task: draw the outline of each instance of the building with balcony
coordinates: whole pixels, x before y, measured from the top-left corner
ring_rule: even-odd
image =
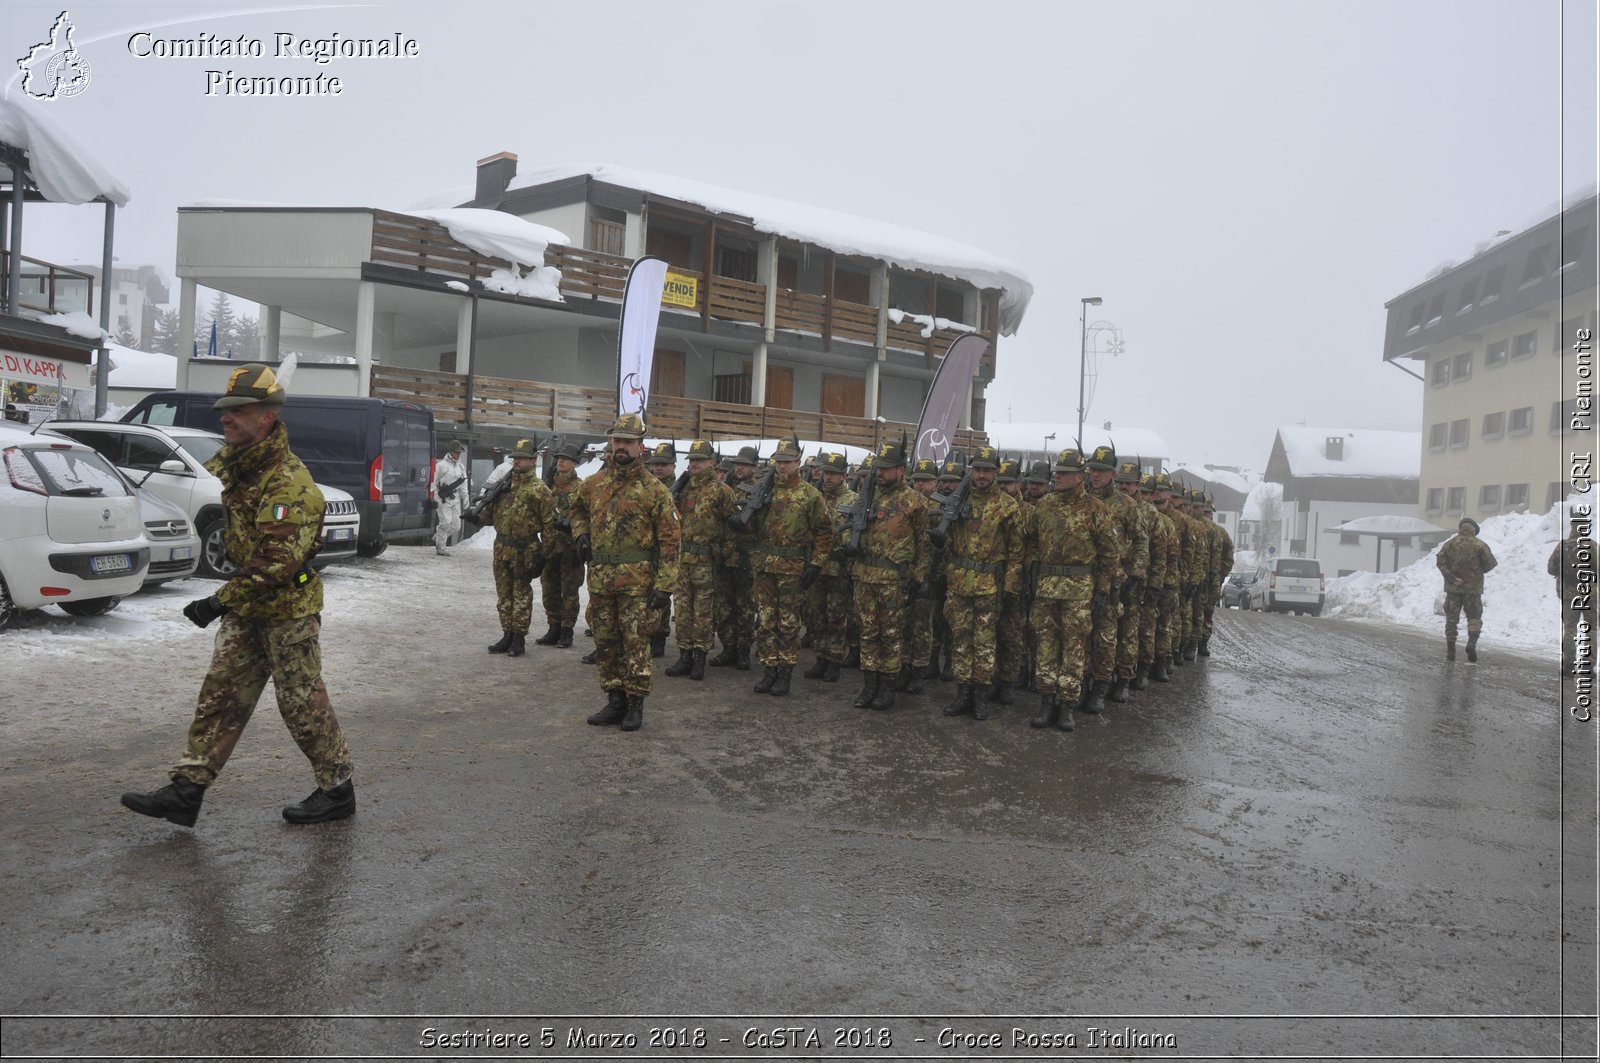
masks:
[[[169,282],[158,268],[148,264],[130,267],[113,266],[109,287],[100,283],[101,268],[98,264],[70,263],[70,268],[90,278],[96,292],[110,301],[108,327],[111,332],[120,334],[124,322],[136,345],[142,345],[154,334],[156,313],[164,308],[170,298]]]
[[[1573,449],[1592,450],[1592,443],[1574,446],[1571,425],[1576,402],[1577,345],[1584,329],[1591,347],[1596,326],[1596,197],[1591,194],[1524,230],[1481,246],[1469,260],[1449,267],[1388,302],[1384,358],[1393,364],[1411,363],[1424,381],[1418,517],[1450,530],[1466,515],[1476,519],[1529,508],[1539,513],[1566,495],[1569,473],[1566,456]]]
[[[198,284],[262,304],[264,360],[295,350],[309,356],[296,371],[317,391],[421,400],[454,432],[477,438],[530,431],[600,434],[615,407],[617,333],[621,300],[631,262],[648,253],[670,263],[649,392],[649,421],[659,435],[733,438],[787,435],[867,446],[915,421],[944,351],[962,333],[978,332],[991,344],[971,385],[965,429],[983,430],[985,386],[995,377],[997,340],[1019,326],[1033,290],[1020,271],[992,255],[947,239],[833,211],[613,166],[554,168],[517,177],[517,157],[503,152],[478,162],[475,186],[436,198],[428,207],[500,211],[557,231],[568,241],[549,243],[540,264],[560,271],[558,299],[514,293],[492,279],[517,266],[459,242],[439,220],[372,208],[185,207],[179,213],[180,335],[192,334]],[[179,355],[179,387],[218,388],[230,364]]]

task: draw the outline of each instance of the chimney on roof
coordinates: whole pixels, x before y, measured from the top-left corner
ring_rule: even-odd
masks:
[[[495,206],[504,194],[511,180],[517,173],[517,155],[510,152],[500,152],[477,161],[474,201],[484,206]]]
[[[1325,439],[1324,450],[1325,458],[1332,461],[1343,461],[1344,436],[1330,436]]]

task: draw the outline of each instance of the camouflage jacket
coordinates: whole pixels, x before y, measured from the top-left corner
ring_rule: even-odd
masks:
[[[324,602],[321,577],[308,567],[303,582],[298,576],[319,547],[325,502],[304,463],[290,451],[287,429],[280,421],[262,441],[245,447],[226,445],[205,464],[222,482],[226,525],[224,541],[226,556],[239,570],[215,593],[220,601],[239,616],[254,620],[298,619],[320,613]]]
[[[945,561],[946,551],[943,545],[934,543],[930,534],[928,549],[929,567],[929,579],[924,585],[924,589],[919,597],[934,598],[942,598],[946,577]],[[923,496],[927,517],[928,526],[930,530],[937,525],[941,511],[941,504],[933,497]]]
[[[834,533],[827,505],[819,491],[796,476],[790,481],[775,479],[770,503],[755,517],[755,540],[750,549],[753,572],[798,576],[808,564],[822,565],[833,549]]]
[[[856,582],[866,584],[893,584],[908,580],[926,584],[930,570],[931,556],[928,508],[922,496],[903,482],[890,486],[879,485],[874,496],[874,508],[861,541],[861,551],[852,563],[852,577]]]
[[[588,566],[589,593],[646,596],[656,590],[672,593],[677,583],[679,522],[670,491],[636,461],[626,466],[609,468],[585,481],[572,504],[572,531],[574,538],[589,534],[593,557]]]
[[[1081,487],[1055,491],[1035,505],[1035,597],[1041,599],[1087,599],[1092,591],[1110,592],[1120,576],[1120,541],[1116,519],[1105,502]]]
[[[1213,541],[1211,581],[1212,590],[1219,591],[1222,583],[1233,568],[1233,546],[1231,538],[1221,524],[1207,521],[1207,531]]]
[[[1111,484],[1100,490],[1089,488],[1087,492],[1104,503],[1118,530],[1120,555],[1120,567],[1115,582],[1120,583],[1122,579],[1129,577],[1141,580],[1147,578],[1150,548],[1148,535],[1139,517],[1136,503]]]
[[[726,522],[735,509],[735,492],[718,480],[713,469],[691,476],[677,501],[680,524],[680,564],[686,566],[717,565],[730,549],[731,530]]]
[[[1488,546],[1475,535],[1459,533],[1439,549],[1436,559],[1436,565],[1443,575],[1445,592],[1481,594],[1483,590],[1484,574],[1493,569],[1497,562]]]
[[[824,484],[819,490],[828,508],[828,518],[831,526],[839,530],[839,537],[843,536],[841,511],[846,508],[855,504],[859,496],[842,482],[832,491]],[[845,570],[846,563],[835,550],[821,566],[821,575],[830,577],[841,578],[848,576]]]
[[[1556,579],[1556,593],[1570,609],[1593,611],[1596,577],[1596,544],[1587,535],[1570,535],[1556,544],[1547,562],[1547,573]]]
[[[1023,520],[1018,503],[995,486],[983,490],[973,487],[968,497],[972,517],[952,524],[946,545],[947,594],[953,596],[979,597],[1007,593],[1020,593],[1023,588]]]
[[[1167,511],[1167,516],[1173,521],[1178,537],[1180,558],[1178,586],[1185,591],[1193,590],[1199,581],[1203,562],[1199,532],[1194,521],[1187,515],[1174,508]]]
[[[1153,543],[1159,543],[1163,556],[1163,561],[1159,567],[1162,572],[1159,581],[1152,584],[1163,589],[1175,589],[1180,586],[1182,578],[1182,553],[1180,535],[1177,525],[1172,515],[1152,504],[1152,508],[1155,512],[1158,531]]]
[[[1148,565],[1143,578],[1146,586],[1159,588],[1164,585],[1167,565],[1167,551],[1166,530],[1159,512],[1153,505],[1142,498],[1135,498],[1135,511],[1142,527],[1148,543]]]
[[[544,538],[553,530],[555,509],[552,494],[532,468],[522,472],[512,470],[509,485],[484,515],[484,524],[496,528],[494,551],[496,559],[506,560],[514,553],[523,555],[523,559],[531,562],[541,555],[544,545]]]
[[[583,481],[575,471],[564,474],[557,472],[550,487],[554,511],[554,517],[547,541],[547,556],[553,556],[571,550],[571,533],[560,529],[559,525],[564,522],[570,526],[572,504],[582,486]]]

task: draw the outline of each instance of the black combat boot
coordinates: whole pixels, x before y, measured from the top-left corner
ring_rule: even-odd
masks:
[[[924,669],[914,666],[909,666],[909,677],[905,692],[909,694],[916,695],[923,693],[924,689],[923,673]]]
[[[574,629],[571,625],[560,628],[559,636],[556,644],[556,648],[571,648],[573,644]]]
[[[992,690],[986,692],[977,684],[972,684],[973,695],[972,714],[975,720],[986,720],[989,714],[988,709],[989,700],[992,695]]]
[[[1060,710],[1055,722],[1057,729],[1070,732],[1074,730],[1074,722],[1072,718],[1074,703],[1058,696]]]
[[[863,687],[853,702],[853,706],[859,708],[869,708],[876,697],[880,683],[879,673],[868,670],[862,670]]]
[[[738,651],[734,645],[724,642],[722,651],[718,656],[709,659],[708,663],[713,667],[722,667],[736,665],[738,658]]]
[[[1198,645],[1197,640],[1191,639],[1185,644],[1184,651],[1184,661],[1191,662],[1196,660],[1198,653]]]
[[[1209,649],[1209,635],[1199,640],[1198,647],[1198,656],[1203,657],[1208,657],[1211,655]]]
[[[549,628],[546,633],[535,640],[535,645],[550,646],[554,646],[558,641],[561,635],[562,629],[559,625],[552,624]]]
[[[705,650],[693,650],[692,655],[692,663],[689,675],[692,680],[703,680],[707,663],[707,654]]]
[[[910,667],[903,665],[894,676],[894,681],[891,687],[891,692],[903,692],[908,689],[910,682]]]
[[[778,678],[778,668],[764,666],[763,675],[755,684],[753,689],[755,693],[767,694],[771,692]]]
[[[1171,681],[1171,657],[1163,654],[1154,661],[1150,674],[1150,679],[1155,682],[1167,683]]]
[[[1129,685],[1132,690],[1143,690],[1147,688],[1149,683],[1150,664],[1141,662],[1136,665],[1135,675]]]
[[[840,675],[840,666],[838,662],[828,661],[821,679],[825,682],[832,683],[838,682]]]
[[[947,716],[957,716],[974,711],[976,706],[975,693],[975,685],[962,683],[957,685],[957,693],[952,703],[944,708],[943,714]]]
[[[1010,706],[1014,704],[1014,685],[1010,682],[1003,680],[997,680],[994,687],[989,696],[989,700],[1003,706]]]
[[[1088,696],[1083,705],[1084,711],[1090,714],[1098,715],[1106,709],[1105,700],[1110,684],[1104,680],[1095,680],[1088,691]]]
[[[1043,692],[1039,696],[1039,713],[1030,722],[1031,727],[1038,729],[1046,728],[1055,722],[1056,714],[1060,709],[1055,694]]]
[[[893,709],[895,702],[895,684],[890,681],[891,673],[880,673],[880,682],[875,696],[870,703],[870,707],[875,710],[884,710]]]
[[[621,731],[638,731],[642,726],[642,713],[645,699],[643,695],[628,694],[625,698],[625,713],[621,721]]]
[[[580,658],[581,663],[588,665],[597,665],[597,649],[591,651]]]
[[[819,656],[811,667],[803,673],[806,679],[821,679],[825,674],[828,666],[828,662]]]
[[[672,665],[665,668],[665,674],[670,677],[679,677],[687,675],[691,672],[693,665],[693,653],[688,650],[680,650],[678,660]]]
[[[492,654],[504,654],[509,650],[512,644],[514,636],[510,631],[504,631],[500,640],[488,646],[488,652]]]
[[[347,780],[332,790],[318,789],[301,802],[282,808],[282,817],[290,823],[307,824],[326,822],[346,818],[354,814],[356,806],[352,780]]]
[[[1456,661],[1456,648],[1457,640],[1453,637],[1447,637],[1446,661]]]
[[[603,709],[588,717],[586,722],[591,725],[602,726],[607,726],[619,724],[625,716],[628,704],[628,698],[623,689],[617,688],[606,691],[608,699],[607,704]]]
[[[786,695],[790,692],[793,666],[780,666],[777,670],[776,680],[773,684],[769,692],[773,696],[780,697]]]
[[[927,679],[939,679],[941,671],[937,656],[934,661],[922,669],[922,678]]]
[[[511,637],[511,643],[506,653],[508,657],[519,657],[525,655],[526,651],[525,634],[513,634]]]
[[[860,662],[859,645],[853,643],[849,648],[845,659],[842,663],[842,667],[847,668],[860,668]]]
[[[1118,676],[1112,685],[1108,697],[1113,703],[1124,704],[1129,700],[1130,680],[1124,677]]]
[[[950,682],[954,680],[953,663],[953,655],[948,647],[944,650],[942,666],[939,673],[939,679],[944,682]]]
[[[665,657],[666,651],[666,634],[662,633],[660,634],[652,635],[650,640],[651,650],[651,655],[652,659]]]
[[[751,670],[751,661],[752,647],[747,644],[738,646],[737,653],[737,669],[741,671],[747,671]]]
[[[1465,647],[1465,652],[1468,662],[1477,663],[1477,656],[1476,647],[1479,635],[1477,632],[1470,632]]]
[[[163,819],[175,824],[193,828],[207,787],[178,775],[169,784],[149,793],[125,792],[121,798],[121,805],[142,815]]]

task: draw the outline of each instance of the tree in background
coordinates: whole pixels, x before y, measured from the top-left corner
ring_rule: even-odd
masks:
[[[228,349],[235,359],[255,360],[261,357],[261,337],[257,318],[240,314],[238,318],[232,344]]]
[[[177,356],[179,340],[178,336],[180,324],[178,311],[174,309],[162,308],[156,310],[153,319],[152,335],[148,338],[146,350]]]
[[[218,291],[211,302],[207,319],[202,323],[197,322],[196,348],[202,356],[208,353],[213,324],[215,327],[217,356],[225,356],[237,347],[236,341],[238,322],[226,293]]]
[[[131,323],[128,315],[124,313],[119,316],[115,338],[115,342],[122,346],[137,349],[139,345],[131,330]]]

